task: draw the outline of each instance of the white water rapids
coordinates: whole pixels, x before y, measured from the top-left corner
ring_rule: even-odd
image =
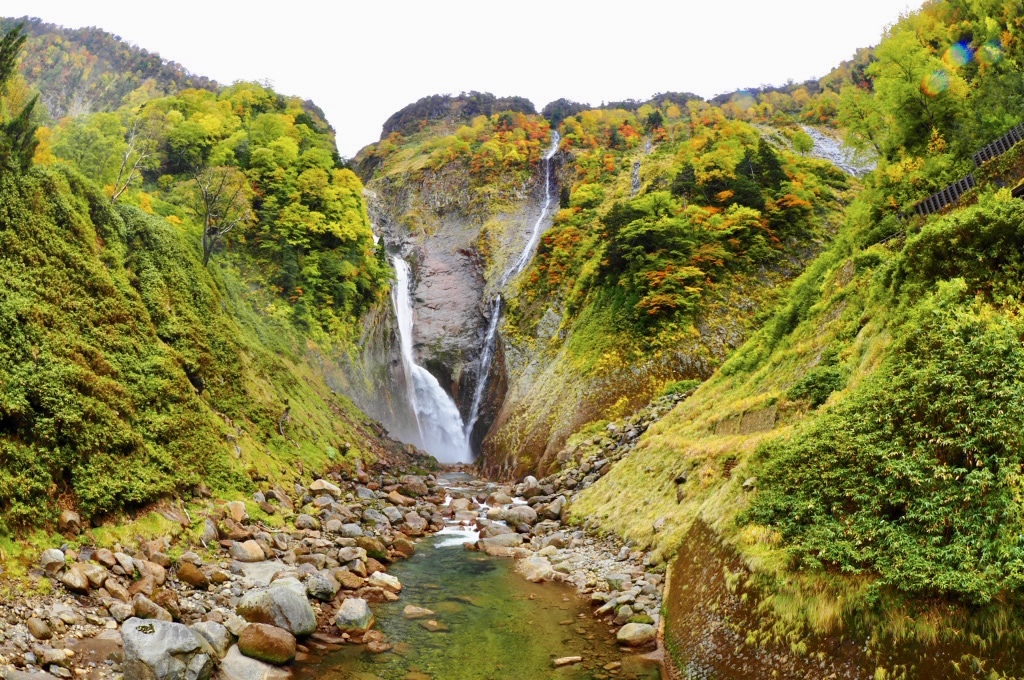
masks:
[[[398,325],[403,370],[407,389],[407,397],[411,406],[420,440],[417,444],[443,463],[471,462],[470,449],[458,408],[451,396],[442,388],[439,382],[429,371],[415,363],[413,351],[413,306],[410,288],[410,269],[408,263],[396,254],[392,259],[397,278],[392,289],[392,299]]]

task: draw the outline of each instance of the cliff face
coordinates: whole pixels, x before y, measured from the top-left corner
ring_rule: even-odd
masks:
[[[412,265],[413,343],[415,361],[431,372],[454,398],[464,421],[468,421],[479,376],[481,352],[502,275],[521,252],[540,208],[543,191],[535,175],[522,177],[502,176],[494,184],[499,190],[483,192],[472,181],[469,162],[455,162],[436,167],[414,167],[392,172],[376,172],[368,181],[368,207],[377,234],[383,239],[391,253],[404,259]],[[381,376],[380,365],[387,361],[388,410],[377,407],[363,396],[367,409],[398,433],[408,424],[408,414],[402,402],[401,363],[393,348],[397,345],[393,321],[386,321],[384,309],[375,316],[385,329],[370,334],[375,339],[362,354],[363,375]],[[506,387],[504,353],[499,342],[471,440],[477,447],[491,425],[504,398]],[[390,337],[391,352],[382,351]]]

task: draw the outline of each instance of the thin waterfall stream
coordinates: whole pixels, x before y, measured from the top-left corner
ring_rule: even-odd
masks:
[[[491,302],[491,316],[481,353],[478,371],[478,377],[470,412],[470,416],[465,425],[464,434],[467,441],[471,438],[473,429],[477,422],[488,382],[496,348],[497,334],[502,308],[502,298],[499,292]],[[550,213],[553,202],[551,160],[557,152],[560,139],[558,132],[551,131],[551,145],[543,158],[543,169],[545,180],[545,199],[540,213],[532,228],[531,235],[519,257],[500,279],[498,289],[503,288],[510,280],[523,271],[529,262],[531,254],[538,243],[544,221]]]

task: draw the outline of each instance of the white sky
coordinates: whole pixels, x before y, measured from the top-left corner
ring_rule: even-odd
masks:
[[[65,0],[0,0],[0,16],[34,16],[69,27],[98,26],[226,85],[236,80],[269,80],[279,92],[311,99],[324,109],[337,134],[339,149],[346,157],[378,139],[382,123],[393,112],[425,95],[473,90],[528,97],[539,109],[560,96],[592,104],[630,98],[643,99],[662,91],[689,91],[707,97],[736,89],[822,76],[860,47],[877,44],[885,27],[909,10],[920,6],[920,0],[858,0],[854,3],[825,0],[655,0],[602,3],[588,0],[441,0],[246,2],[176,0],[172,3]]]

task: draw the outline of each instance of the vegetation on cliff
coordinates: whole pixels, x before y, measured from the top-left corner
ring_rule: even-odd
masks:
[[[976,146],[1024,119],[1018,99],[1021,15],[1008,5],[992,12],[976,4],[934,2],[891,28],[857,81],[841,87],[839,119],[861,144],[879,139],[879,168],[868,176],[832,245],[795,281],[766,322],[699,390],[647,434],[635,453],[585,494],[574,510],[670,559],[697,520],[711,525],[738,552],[766,596],[762,610],[782,623],[764,639],[799,641],[802,634],[850,630],[876,640],[963,643],[970,652],[961,671],[968,676],[1020,640],[1021,504],[1019,491],[1024,413],[1020,407],[1024,360],[1020,275],[1024,208],[1004,187],[1021,181],[1018,150],[979,169],[980,187],[945,215],[901,219],[898,213],[968,168]],[[631,501],[638,486],[646,490],[641,513]],[[909,97],[932,113],[908,115]],[[858,106],[857,125],[849,118],[851,101]],[[1012,668],[1004,654],[995,667]]]
[[[386,294],[387,271],[373,245],[358,178],[339,166],[330,132],[297,102],[259,86],[240,84],[218,93],[194,89],[119,110],[63,120],[51,128],[30,126],[20,81],[10,72],[9,46],[20,47],[16,30],[0,45],[0,62],[10,88],[3,92],[0,137],[0,336],[0,532],[48,524],[69,507],[91,520],[202,486],[220,494],[237,494],[268,475],[278,479],[382,454],[378,437],[352,403],[331,391],[308,359],[309,351],[342,350],[364,308]],[[251,224],[230,233],[229,248],[204,267],[200,248],[202,216],[195,213],[196,174],[199,169],[237,175],[252,189],[244,194]],[[118,196],[113,191],[125,158],[131,165],[140,159],[141,177]]]

